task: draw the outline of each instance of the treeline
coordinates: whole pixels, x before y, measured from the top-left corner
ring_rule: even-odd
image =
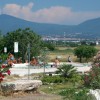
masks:
[[[76,41],[69,41],[65,40],[67,41],[60,40],[56,41],[58,40],[49,40],[44,42],[51,43],[54,45],[52,46],[59,46],[66,47],[64,46],[69,47],[69,46],[72,47],[76,47],[80,45],[86,45],[89,46],[87,45],[92,46],[96,46],[96,42],[95,41],[91,41],[87,40],[89,41],[85,40],[82,40],[78,42]]]
[[[10,53],[8,52],[15,54],[16,57],[22,57],[23,60],[27,59],[28,52],[28,48],[29,50],[30,48],[30,58],[34,56],[39,56],[45,49],[49,49],[53,50],[54,49],[52,44],[48,43],[46,43],[42,40],[41,36],[36,33],[29,28],[25,28],[27,29],[19,29],[15,31],[9,32],[8,33],[4,35],[1,33],[0,34],[0,52],[1,56],[4,55],[4,47],[8,48],[7,49],[7,53],[6,54]],[[14,53],[14,42],[18,42],[18,53]],[[29,49],[28,46],[29,44],[30,46],[30,47]]]

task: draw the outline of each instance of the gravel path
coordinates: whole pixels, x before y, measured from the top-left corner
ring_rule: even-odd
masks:
[[[53,95],[43,94],[24,94],[22,95],[16,95],[8,97],[1,97],[0,100],[62,100],[60,96]]]

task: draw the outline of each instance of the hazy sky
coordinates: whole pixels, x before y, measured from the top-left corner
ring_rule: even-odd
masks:
[[[95,18],[100,17],[100,0],[0,0],[0,13],[7,14],[21,18],[29,21],[45,23],[63,24],[69,25],[73,25],[78,24],[86,20]]]

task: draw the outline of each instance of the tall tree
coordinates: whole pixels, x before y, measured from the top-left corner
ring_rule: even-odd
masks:
[[[15,31],[11,32],[8,32],[4,37],[5,45],[7,48],[9,53],[10,52],[14,52],[14,42],[18,42],[19,44],[19,50],[18,55],[23,56],[21,57],[25,58],[25,54],[27,54],[27,47],[29,43],[30,45],[30,51],[31,57],[34,56],[35,56],[39,55],[42,48],[41,45],[41,41],[42,41],[40,36],[28,28],[24,29],[19,29]]]
[[[74,52],[78,59],[79,57],[80,61],[81,62],[82,62],[82,58],[86,58],[86,60],[87,60],[95,55],[97,50],[95,50],[97,49],[91,46],[80,46],[76,48],[75,48]]]

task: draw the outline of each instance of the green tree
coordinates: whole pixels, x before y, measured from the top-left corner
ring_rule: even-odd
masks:
[[[80,62],[82,62],[82,58],[86,58],[86,61],[90,58],[94,56],[95,55],[97,51],[96,48],[95,48],[91,46],[80,46],[74,49],[74,53],[77,57],[78,58],[80,59]]]
[[[48,48],[48,49],[52,51],[55,50],[55,44],[50,42],[44,41],[43,46]]]
[[[14,52],[14,42],[18,42],[19,44],[19,50],[18,55],[22,56],[22,58],[24,58],[25,61],[25,55],[27,55],[27,47],[29,43],[31,48],[30,49],[31,58],[32,56],[36,56],[39,55],[42,48],[41,45],[41,41],[42,41],[40,36],[28,28],[25,29],[19,29],[15,31],[11,32],[8,32],[4,37],[5,45],[7,48],[8,52]]]

